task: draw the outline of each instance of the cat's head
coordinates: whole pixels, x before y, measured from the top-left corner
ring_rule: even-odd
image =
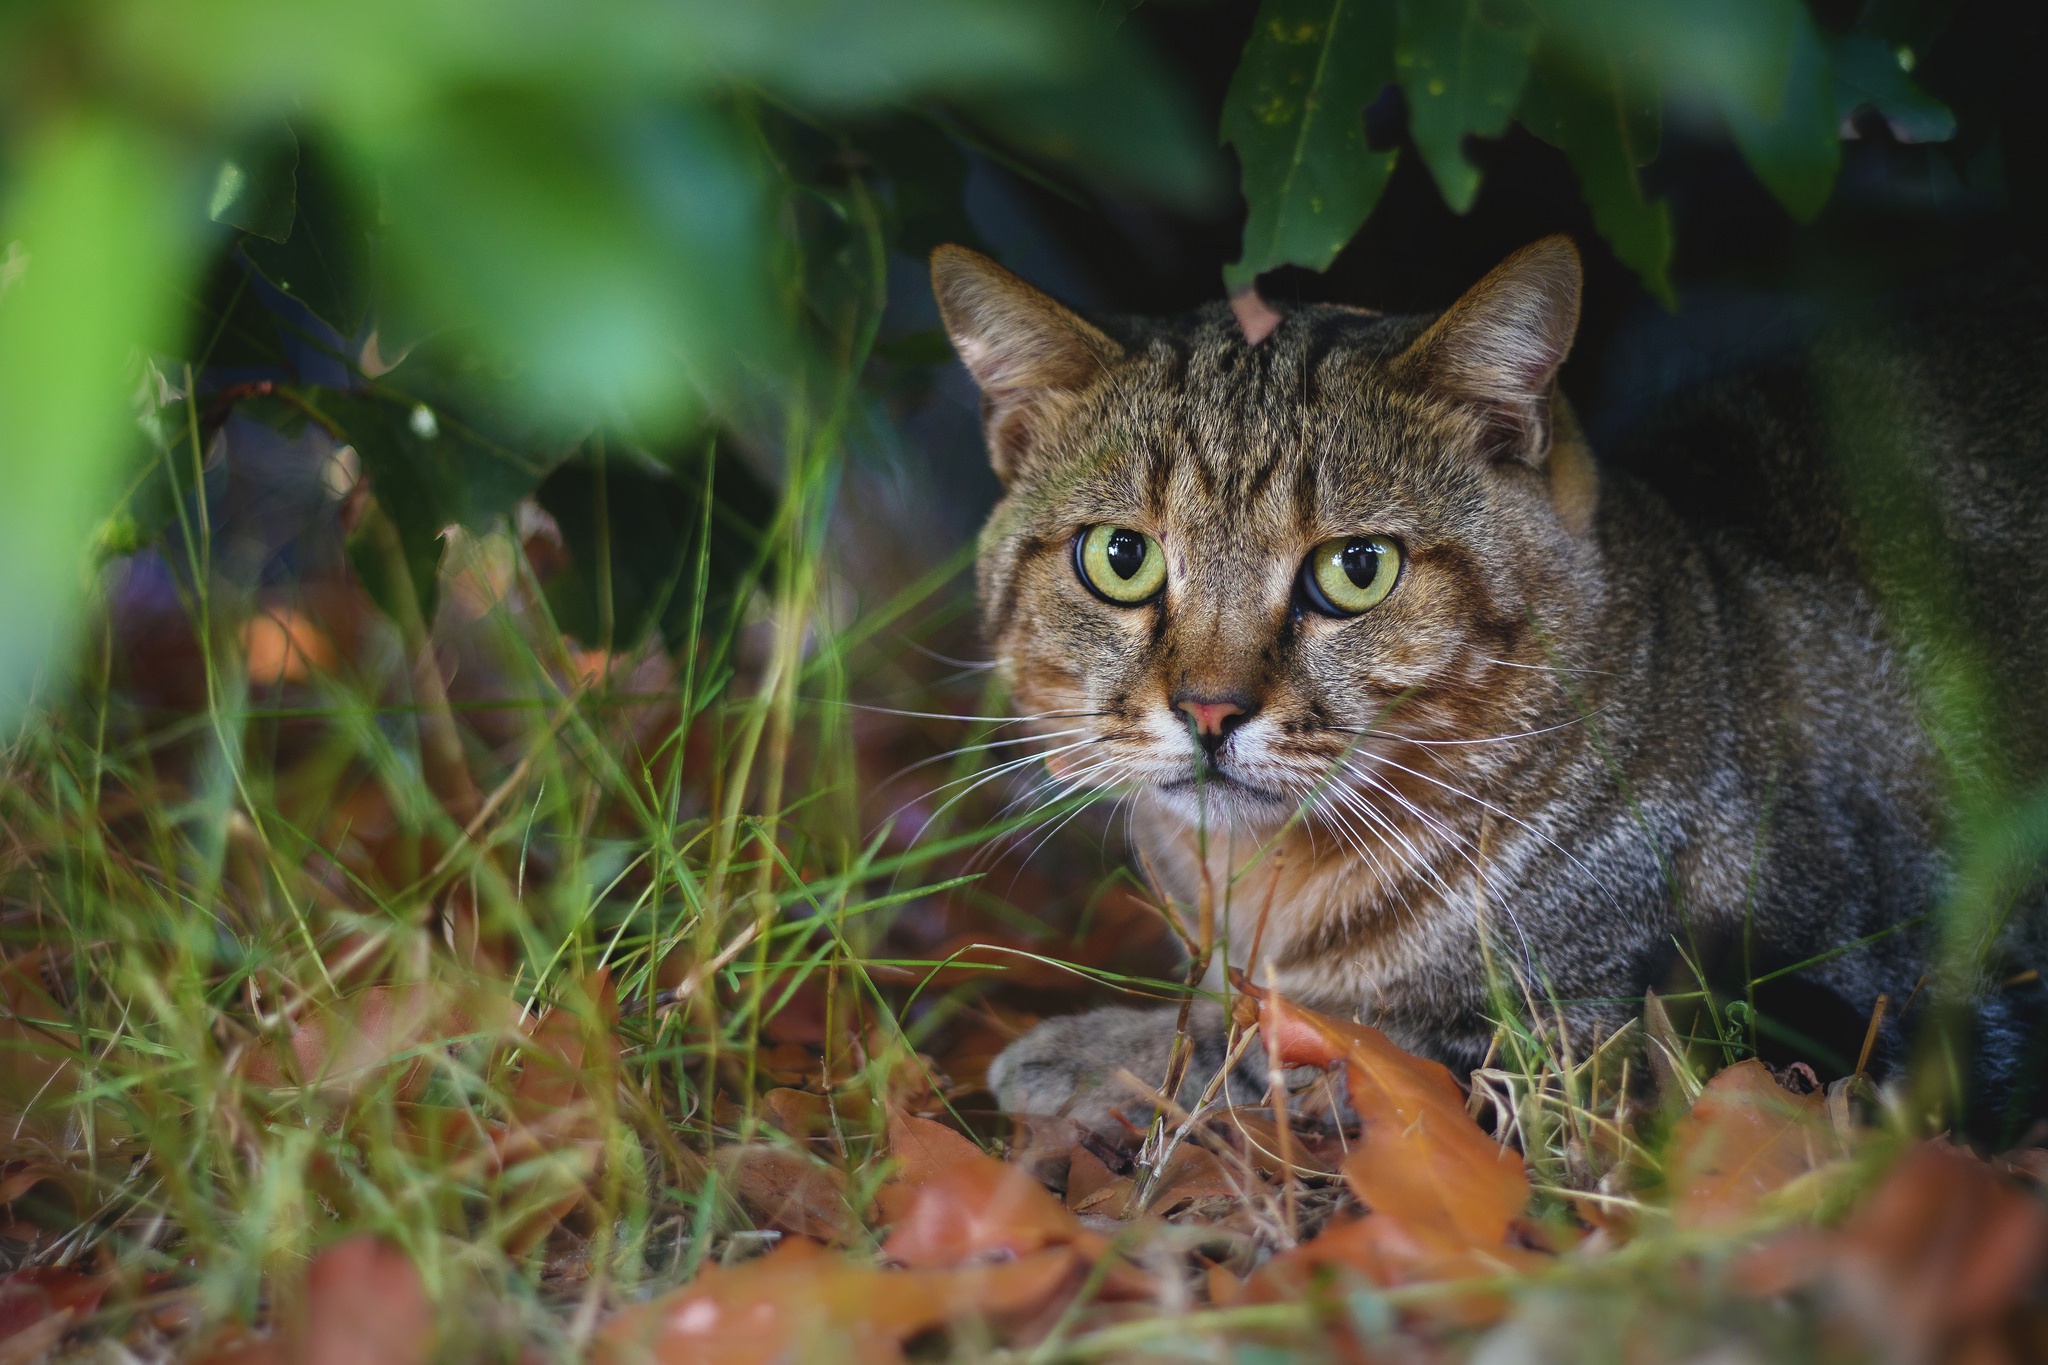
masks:
[[[1570,241],[1553,237],[1518,252],[1439,318],[1396,318],[1324,305],[1291,312],[1255,344],[1224,303],[1172,321],[1084,320],[976,253],[944,246],[932,258],[936,296],[955,347],[982,390],[987,447],[1006,492],[984,531],[978,570],[986,630],[1020,710],[1046,738],[1053,772],[1083,786],[1145,786],[1188,817],[1265,826],[1377,784],[1417,787],[1436,768],[1413,761],[1422,740],[1441,766],[1445,745],[1527,731],[1556,705],[1559,657],[1600,587],[1591,540],[1594,474],[1554,391],[1576,325],[1581,271]]]

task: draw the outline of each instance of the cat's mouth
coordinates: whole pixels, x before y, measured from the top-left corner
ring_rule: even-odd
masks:
[[[1252,784],[1210,764],[1204,772],[1153,784],[1158,792],[1180,795],[1194,795],[1206,791],[1227,791],[1232,797],[1278,803],[1287,799],[1280,793]]]

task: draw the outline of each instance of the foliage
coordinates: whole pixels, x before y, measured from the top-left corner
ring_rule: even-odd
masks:
[[[1053,1127],[998,1136],[981,1083],[995,1049],[1038,1016],[1115,996],[1184,998],[1164,909],[1111,872],[975,671],[943,677],[966,606],[949,550],[899,581],[855,572],[880,547],[845,488],[944,349],[936,335],[882,330],[904,263],[965,236],[970,166],[1075,199],[1213,209],[1218,161],[1191,101],[1120,6],[1004,0],[356,4],[41,0],[0,9],[0,573],[0,702],[11,731],[0,791],[0,1355],[18,1360],[89,1337],[149,1359],[701,1359],[1225,1355],[1254,1359],[1720,1344],[1851,1354],[1895,1329],[1932,1354],[2038,1341],[2039,1174],[1925,1145],[1935,1107],[1861,1082],[1796,1094],[1752,1059],[1741,1027],[1708,1041],[1733,1064],[1711,1079],[1674,1066],[1663,1106],[1535,1031],[1508,1029],[1473,1098],[1369,1029],[1239,994],[1236,1039],[1316,1074],[1299,1104],[1167,1114],[1126,1154]],[[1373,210],[1400,157],[1369,137],[1364,111],[1398,88],[1414,153],[1460,211],[1481,189],[1469,143],[1519,123],[1562,149],[1616,251],[1660,287],[1673,249],[1667,213],[1638,178],[1667,121],[1710,109],[1788,210],[1807,216],[1827,197],[1841,115],[1870,105],[1912,139],[1945,138],[1952,121],[1906,74],[1890,8],[1837,33],[1796,5],[1267,0],[1223,114],[1251,210],[1235,288],[1276,264],[1326,265]],[[249,492],[280,450],[322,479],[301,527]],[[1928,1265],[1922,1242],[1989,1238],[2002,1255]],[[1902,1292],[1932,1277],[1943,1307]],[[1985,862],[1986,903],[2011,871]]]
[[[1871,6],[1849,33],[1824,32],[1803,0],[1754,0],[1712,5],[1652,0],[1265,0],[1226,104],[1223,135],[1238,151],[1250,213],[1241,258],[1225,272],[1232,290],[1249,288],[1258,275],[1286,263],[1325,269],[1370,214],[1390,174],[1396,153],[1367,148],[1365,110],[1393,86],[1404,100],[1413,146],[1453,211],[1469,210],[1482,182],[1464,139],[1498,137],[1512,118],[1568,157],[1601,234],[1653,292],[1669,301],[1672,235],[1667,208],[1645,192],[1638,172],[1657,156],[1666,112],[1708,111],[1724,123],[1753,170],[1796,220],[1809,222],[1827,200],[1839,165],[1839,135],[1860,109],[1873,108],[1909,139],[1939,141],[1953,133],[1954,119],[1910,80],[1913,53],[1892,30],[1901,21],[1896,7]]]
[[[873,318],[875,258],[843,254],[899,206],[914,215],[923,184],[889,179],[906,138],[985,137],[1063,169],[1190,201],[1209,192],[1212,170],[1190,111],[1143,47],[1080,3],[675,4],[361,5],[170,4],[13,5],[0,20],[7,89],[6,304],[0,307],[0,438],[11,492],[0,528],[12,594],[0,633],[0,683],[18,699],[76,600],[69,547],[105,512],[133,451],[123,413],[137,379],[126,359],[138,339],[204,373],[257,368],[284,401],[355,445],[397,527],[422,605],[431,608],[434,538],[445,525],[487,526],[599,426],[661,449],[718,415],[780,403],[817,363],[841,363]],[[193,419],[174,407],[163,416],[166,441]],[[187,397],[174,363],[154,383]],[[117,545],[150,530],[115,526]]]

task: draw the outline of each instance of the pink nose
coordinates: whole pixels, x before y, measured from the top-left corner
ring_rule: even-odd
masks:
[[[1177,707],[1184,712],[1194,721],[1198,735],[1209,736],[1221,736],[1225,731],[1225,723],[1231,718],[1244,715],[1246,707],[1230,701],[1207,701],[1185,700],[1177,703]]]

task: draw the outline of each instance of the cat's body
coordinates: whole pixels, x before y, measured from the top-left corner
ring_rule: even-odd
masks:
[[[1437,321],[1311,307],[1252,345],[1224,305],[1175,321],[1084,323],[967,252],[942,252],[934,271],[950,332],[987,395],[988,440],[1008,492],[983,537],[985,625],[1023,712],[1040,716],[1054,774],[1074,784],[1133,788],[1133,827],[1146,865],[1186,913],[1210,905],[1232,962],[1313,1007],[1378,1024],[1403,1045],[1467,1069],[1485,1054],[1504,1002],[1583,1049],[1639,1013],[1644,991],[1798,980],[1812,989],[1776,1016],[1809,1044],[1850,1054],[1879,993],[1904,1002],[1930,964],[1933,908],[1948,886],[1949,774],[1926,719],[1941,701],[1930,658],[1907,658],[1900,616],[1948,611],[1985,631],[1977,654],[2006,787],[2024,790],[2048,765],[2048,629],[2048,387],[2001,376],[2048,373],[2048,332],[2036,321],[1974,385],[1953,354],[1848,353],[1773,398],[1769,382],[1730,380],[1642,425],[1631,462],[1653,469],[1660,447],[1749,479],[1739,514],[1689,518],[1639,482],[1596,464],[1553,388],[1577,318],[1577,259],[1554,240],[1518,255]],[[1143,1110],[1118,1073],[1160,1083],[1175,1011],[1110,1010],[1047,1023],[1005,1053],[991,1079],[1007,1109],[1066,1113],[1113,1132],[1112,1110]],[[1920,593],[1895,562],[1931,545],[1954,589]],[[1220,1016],[1202,1010],[1195,1085],[1221,1061]],[[1845,430],[1885,447],[1866,459],[1837,449]],[[1743,459],[1715,464],[1713,443],[1744,445]]]

